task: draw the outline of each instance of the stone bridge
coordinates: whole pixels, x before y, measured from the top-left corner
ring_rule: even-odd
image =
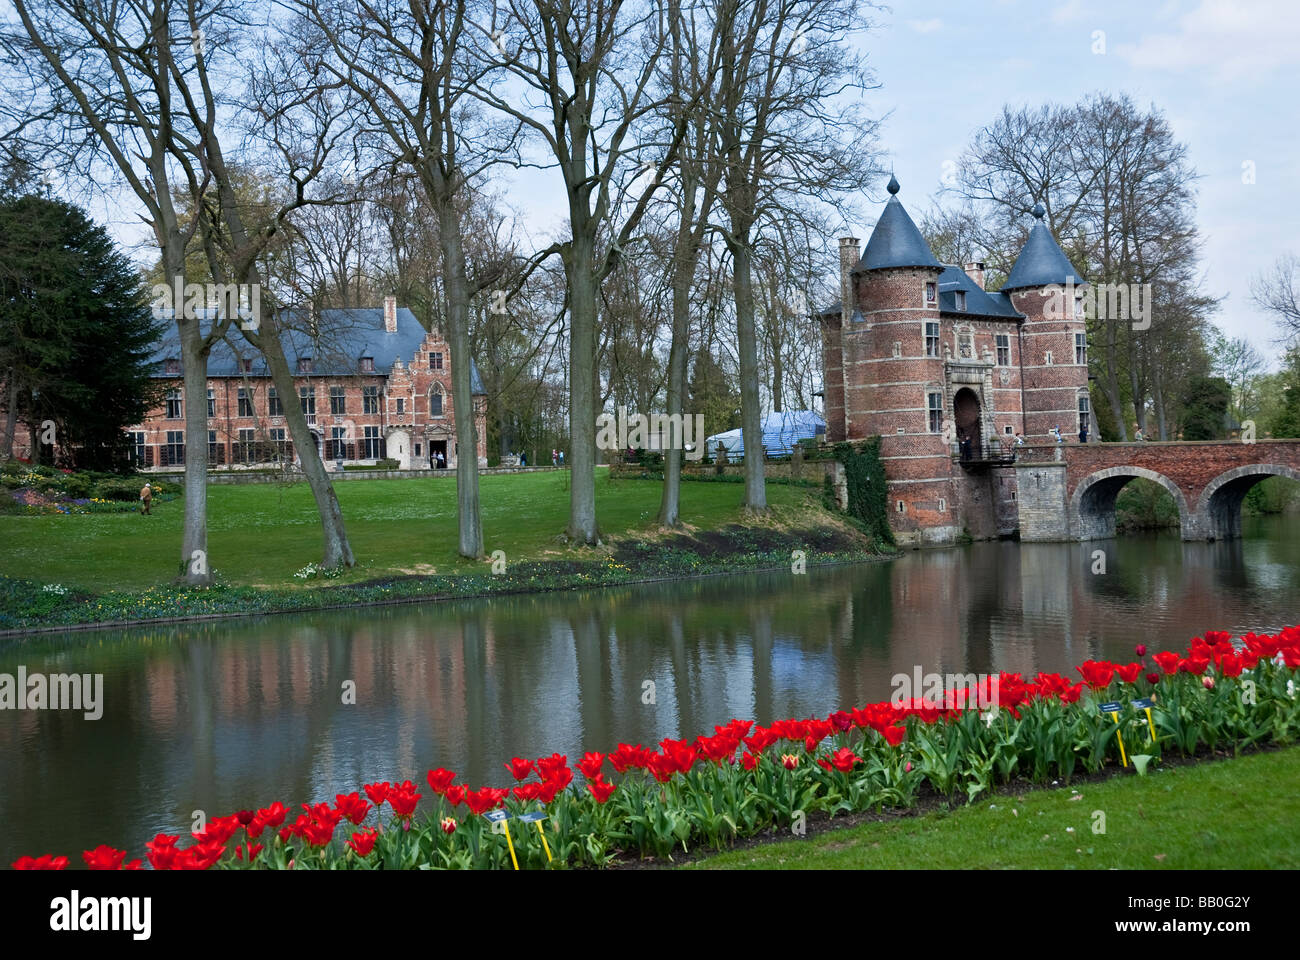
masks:
[[[1028,541],[1080,541],[1109,538],[1115,535],[1115,501],[1120,490],[1133,479],[1144,478],[1162,485],[1178,505],[1183,540],[1217,540],[1240,536],[1242,499],[1253,486],[1269,476],[1283,476],[1300,481],[1300,440],[1262,440],[1255,442],[1151,442],[1068,444],[1020,448],[1015,464],[1021,540]]]

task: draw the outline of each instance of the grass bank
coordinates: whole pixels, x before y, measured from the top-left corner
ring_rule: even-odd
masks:
[[[1011,788],[972,805],[914,815],[891,813],[838,829],[832,819],[823,830],[798,839],[764,843],[715,855],[684,866],[692,869],[1294,869],[1300,866],[1300,747],[1293,746],[1216,762],[1205,760],[1149,770],[1145,777],[1108,768],[1106,779],[1081,782],[1070,788]],[[1098,810],[1104,817],[1105,833],[1094,833]]]
[[[601,470],[597,484],[598,515],[607,543],[599,548],[570,548],[560,535],[567,521],[569,492],[566,472],[492,476],[482,479],[482,509],[487,553],[504,552],[505,572],[457,556],[454,478],[351,480],[336,487],[357,562],[356,568],[328,578],[308,567],[320,557],[320,533],[314,504],[306,484],[209,486],[209,562],[218,583],[200,591],[170,585],[178,570],[182,502],[161,505],[156,514],[0,516],[0,630],[305,610],[337,606],[613,585],[651,579],[737,572],[790,564],[792,549],[804,550],[809,563],[866,560],[878,555],[872,543],[821,506],[819,489],[789,485],[769,485],[770,517],[755,521],[742,519],[736,484],[684,483],[681,532],[662,532],[655,521],[662,484],[652,479],[609,479]]]

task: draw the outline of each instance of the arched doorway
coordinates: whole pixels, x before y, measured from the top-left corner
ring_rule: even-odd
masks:
[[[983,459],[982,447],[981,414],[980,400],[972,389],[963,387],[954,395],[954,420],[962,460],[974,460]]]

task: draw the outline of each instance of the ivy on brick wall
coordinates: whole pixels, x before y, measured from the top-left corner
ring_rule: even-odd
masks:
[[[885,469],[879,454],[880,436],[875,436],[856,444],[841,442],[834,446],[835,458],[844,465],[848,504],[847,512],[866,532],[881,542],[891,544],[895,543],[888,519],[888,507]]]

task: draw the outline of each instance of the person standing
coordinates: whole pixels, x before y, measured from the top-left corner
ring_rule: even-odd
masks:
[[[1146,439],[1138,423],[1136,422],[1133,424],[1134,428],[1134,441],[1139,442],[1144,442]]]
[[[563,467],[565,460],[564,450],[560,449],[558,455],[559,466]]]
[[[139,496],[142,506],[141,511],[143,515],[151,515],[151,505],[153,494],[151,484],[147,482],[141,490]]]
[[[1079,442],[1085,445],[1088,441],[1088,430],[1086,426],[1081,426],[1079,432]]]
[[[558,466],[558,449],[553,447],[552,454],[552,459],[553,467]]]

